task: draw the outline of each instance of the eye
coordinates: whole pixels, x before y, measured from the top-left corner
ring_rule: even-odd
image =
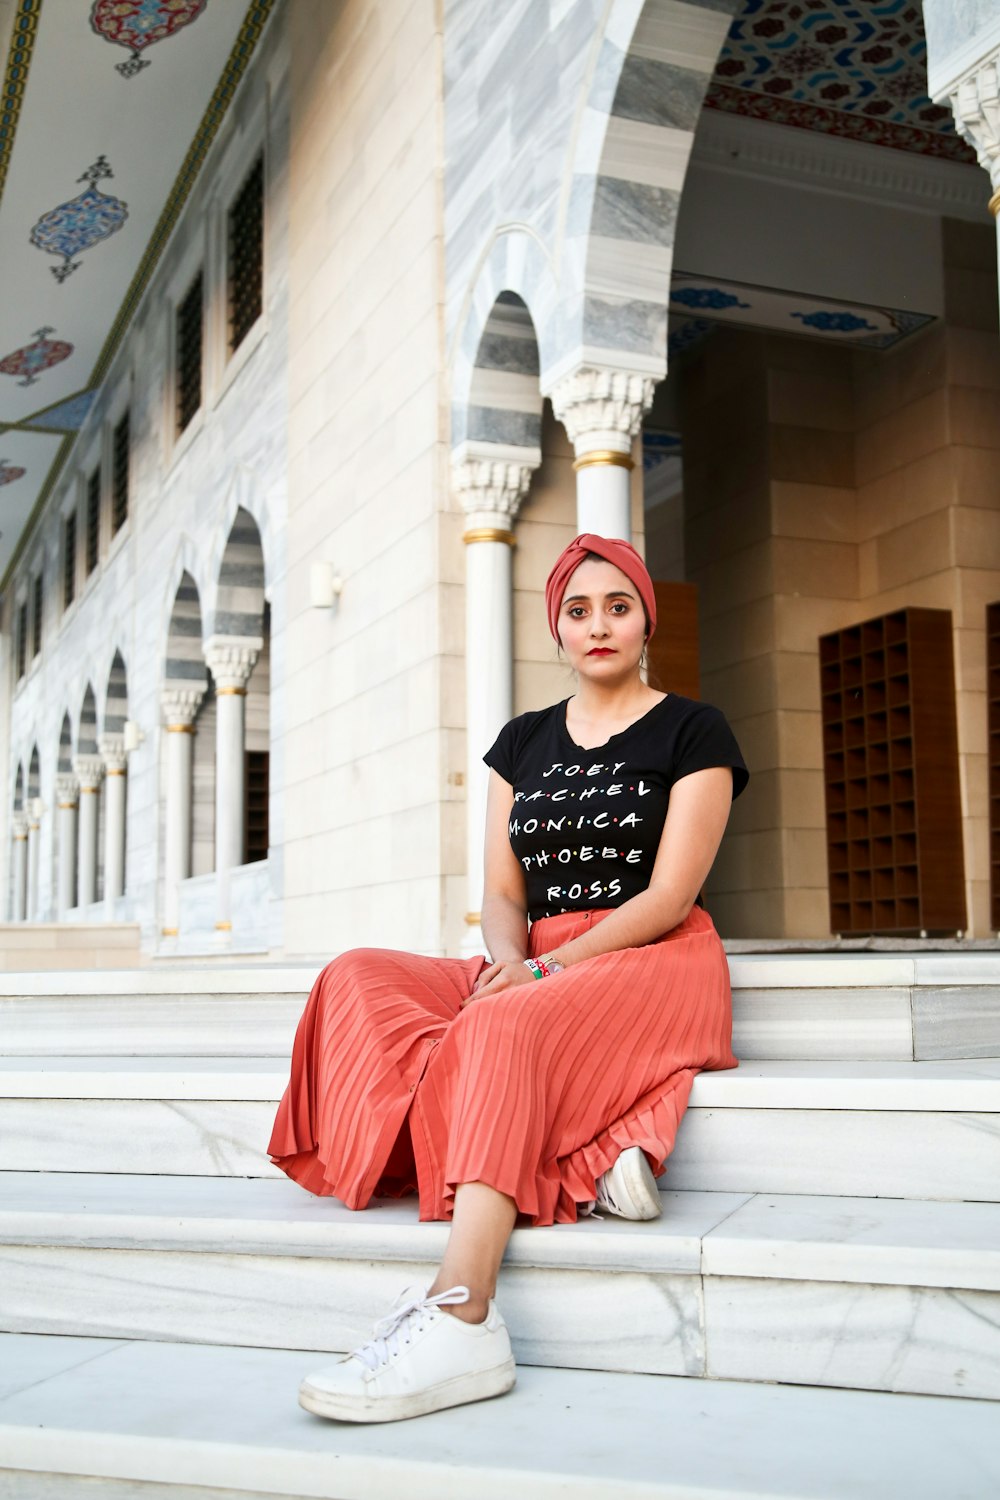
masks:
[[[616,601],[611,605],[612,610],[622,613],[627,613],[629,607],[626,601]]]
[[[583,605],[574,605],[569,608],[568,613],[571,618],[580,618],[585,612]]]

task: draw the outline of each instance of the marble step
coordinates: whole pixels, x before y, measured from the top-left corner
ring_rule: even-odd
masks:
[[[929,1062],[758,1062],[697,1077],[663,1186],[684,1190],[788,1193],[994,1201],[1000,1194],[1000,1060]],[[278,1176],[265,1155],[276,1103],[288,1077],[285,1059],[221,1058],[0,1058],[0,1171],[85,1171],[220,1176]]]
[[[659,1221],[633,1225],[613,1218],[514,1231],[502,1271],[498,1295],[520,1361],[524,1364],[840,1386],[1000,1399],[1000,1205],[669,1192]],[[446,1241],[447,1225],[418,1223],[416,1201],[380,1200],[362,1214],[307,1194],[288,1182],[14,1173],[0,1175],[0,1275],[4,1288],[0,1325],[4,1331],[345,1350],[367,1338],[373,1320],[404,1286],[429,1283]]]
[[[737,1054],[745,1059],[812,1059],[923,1060],[1000,1056],[1000,985],[993,955],[760,955],[733,956],[734,1038]],[[286,1056],[317,966],[202,967],[77,974],[0,975],[0,1049],[5,1054],[204,1055]]]
[[[312,1417],[296,1405],[297,1384],[317,1363],[312,1352],[91,1339],[0,1335],[0,1452],[17,1500],[56,1500],[99,1493],[103,1500],[135,1500],[147,1484],[179,1500],[305,1500],[489,1500],[609,1500],[888,1500],[983,1500],[1000,1492],[999,1409],[992,1403],[726,1381],[694,1382],[666,1376],[520,1368],[516,1387],[503,1397],[389,1425],[341,1424]]]

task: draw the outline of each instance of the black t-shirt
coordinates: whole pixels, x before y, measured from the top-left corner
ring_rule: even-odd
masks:
[[[510,843],[525,872],[529,918],[533,921],[562,912],[617,907],[649,886],[673,783],[692,772],[716,766],[732,767],[734,800],[744,789],[750,776],[734,736],[722,712],[711,705],[670,693],[643,716],[599,747],[585,750],[573,741],[566,726],[566,699],[542,711],[528,712],[507,723],[483,759],[514,788],[515,797],[509,824]]]

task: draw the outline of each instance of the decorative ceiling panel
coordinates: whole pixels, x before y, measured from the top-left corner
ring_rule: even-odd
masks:
[[[0,576],[6,581],[24,523],[22,496],[45,498],[71,445],[48,434],[78,431],[164,246],[271,10],[273,0],[16,0],[7,50],[0,118],[0,254],[4,293],[0,303],[0,455],[13,453],[15,432],[23,478],[0,489]]]
[[[673,323],[671,337],[678,353],[704,336],[715,323],[731,323],[747,327],[808,336],[855,347],[886,350],[933,321],[932,315],[841,301],[744,283],[737,283],[675,270],[671,279],[670,305],[672,315],[690,314],[690,319]]]
[[[964,163],[975,163],[975,155],[956,133],[950,109],[933,103],[927,94],[926,47],[921,7],[916,0],[880,0],[876,3],[854,4],[846,0],[745,0],[719,58],[705,102],[710,108]]]

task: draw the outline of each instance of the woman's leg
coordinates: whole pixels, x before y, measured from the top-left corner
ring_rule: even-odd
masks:
[[[467,1322],[480,1323],[486,1318],[490,1299],[495,1295],[497,1278],[502,1258],[517,1216],[515,1200],[482,1182],[464,1182],[456,1187],[451,1229],[442,1263],[427,1295],[432,1296],[458,1285],[467,1285],[471,1297],[467,1303],[450,1306],[446,1310]]]

